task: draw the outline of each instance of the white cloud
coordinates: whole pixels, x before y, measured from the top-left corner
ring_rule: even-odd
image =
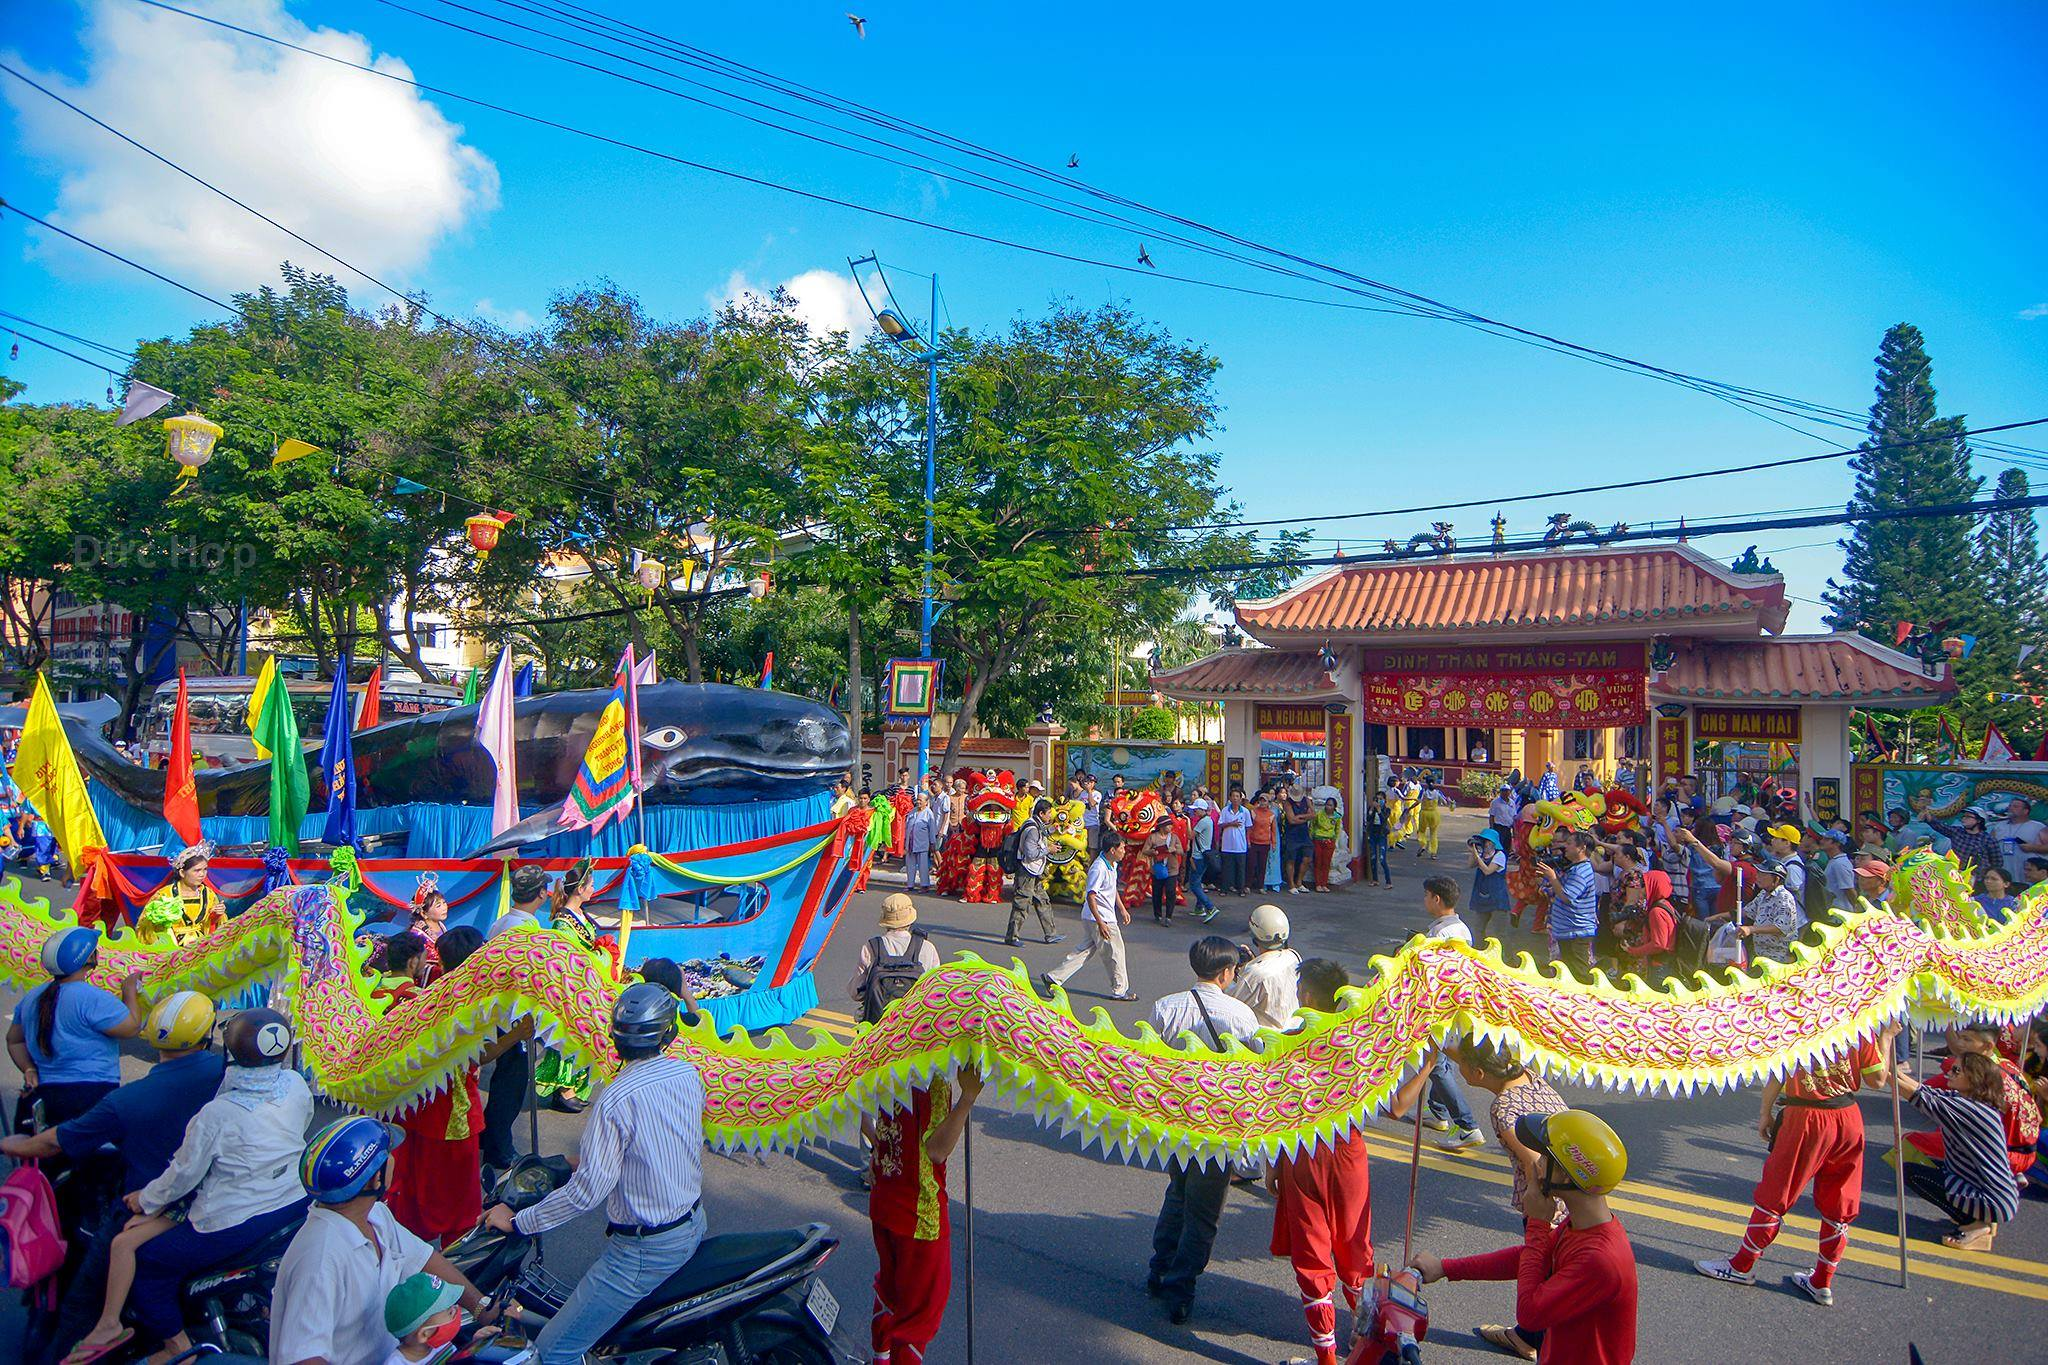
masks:
[[[86,75],[81,83],[37,72],[39,81],[288,226],[374,272],[405,272],[421,265],[436,244],[497,203],[498,171],[435,106],[407,87],[167,13],[111,0],[91,0],[81,41]],[[22,85],[8,81],[5,94],[18,113],[27,152],[52,166],[58,186],[51,221],[171,273],[216,288],[242,288],[273,279],[281,260],[336,274],[358,295],[371,288],[340,267]],[[305,26],[286,13],[280,0],[219,0],[204,7],[212,16],[395,75],[411,76],[405,62],[375,54],[361,36]],[[83,260],[77,247],[51,239],[37,250],[58,269]]]
[[[827,269],[812,269],[781,281],[778,285],[757,285],[742,271],[734,271],[712,302],[717,306],[750,298],[765,300],[779,288],[787,292],[793,301],[795,314],[818,336],[844,331],[857,343],[873,329],[873,322],[859,290],[850,276]],[[871,297],[881,298],[879,276],[872,276],[866,281]]]
[[[2023,320],[2033,321],[2048,318],[2048,302],[2044,302],[2020,310],[2018,316]]]
[[[517,307],[505,308],[496,305],[490,297],[476,300],[473,311],[480,318],[511,332],[521,332],[529,330],[535,325],[535,318],[527,309]]]

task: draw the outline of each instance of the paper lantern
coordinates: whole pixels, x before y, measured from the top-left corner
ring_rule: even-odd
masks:
[[[1941,642],[1941,646],[1950,658],[1954,660],[1960,660],[1964,654],[1964,641],[1959,637],[1951,636],[1944,638]]]
[[[163,421],[166,440],[166,454],[180,465],[179,480],[189,479],[212,458],[216,442],[224,433],[224,429],[194,411]]]
[[[748,593],[752,598],[759,599],[765,597],[772,589],[771,575],[764,569],[758,576],[748,582]]]
[[[514,518],[513,514],[501,512],[481,513],[465,518],[465,527],[468,541],[478,554],[479,563],[487,562],[489,553],[496,548],[502,531]]]
[[[666,583],[668,575],[666,566],[662,561],[643,558],[634,573],[637,583],[650,594],[650,598],[655,591]]]

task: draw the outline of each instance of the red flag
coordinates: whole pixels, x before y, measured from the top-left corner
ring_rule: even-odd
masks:
[[[202,837],[197,803],[189,722],[186,673],[182,665],[179,671],[163,809],[164,818],[188,846],[199,843]]]
[[[1894,634],[1895,646],[1902,646],[1906,639],[1914,631],[1914,623],[1907,621],[1900,621],[1895,623]]]
[[[355,728],[357,731],[373,728],[380,723],[381,691],[381,664],[373,669],[365,686]]]
[[[2048,762],[2048,733],[2044,735],[2033,756],[2035,762]]]

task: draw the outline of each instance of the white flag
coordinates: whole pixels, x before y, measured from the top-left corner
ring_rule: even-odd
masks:
[[[2023,666],[2029,655],[2037,649],[2037,646],[2032,644],[2024,644],[2019,647],[2017,663]]]
[[[138,380],[131,380],[125,395],[121,414],[117,420],[117,426],[125,426],[146,418],[171,402],[174,394]]]
[[[657,684],[656,651],[650,650],[646,657],[638,661],[635,667],[633,679],[635,686],[649,686]]]
[[[514,724],[514,704],[510,649],[507,645],[502,651],[478,708],[474,740],[493,758],[496,768],[491,834],[495,837],[519,822]]]

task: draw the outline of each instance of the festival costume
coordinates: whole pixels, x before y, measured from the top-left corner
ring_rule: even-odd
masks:
[[[1810,1282],[1817,1288],[1829,1288],[1846,1244],[1847,1230],[1860,1209],[1865,1127],[1854,1099],[1864,1071],[1882,1066],[1876,1045],[1867,1039],[1833,1062],[1792,1073],[1781,1092],[1784,1103],[1758,1185],[1742,1244],[1728,1262],[1736,1272],[1747,1274],[1780,1232],[1782,1218],[1810,1182],[1821,1221],[1817,1258]]]
[[[1438,857],[1440,842],[1441,807],[1433,793],[1425,791],[1417,800],[1417,830],[1420,850],[1432,859]]]
[[[1050,899],[1076,904],[1081,902],[1086,879],[1088,857],[1086,848],[1085,803],[1076,799],[1055,804],[1047,829],[1047,868],[1044,877],[1045,892]]]
[[[483,1105],[475,1066],[470,1066],[451,1085],[406,1114],[400,1121],[407,1137],[394,1153],[394,1180],[386,1201],[398,1223],[430,1243],[452,1242],[476,1226],[483,1210],[479,1152]]]
[[[854,890],[866,891],[872,865],[872,855],[869,849],[869,837],[873,816],[872,808],[856,801],[847,811],[843,819],[848,841],[856,850],[858,869]]]
[[[1149,788],[1125,790],[1112,799],[1105,808],[1105,817],[1124,838],[1124,852],[1119,867],[1119,890],[1124,905],[1133,906],[1149,903],[1152,886],[1152,857],[1147,845],[1152,836],[1168,818],[1166,808],[1156,792]],[[1176,886],[1173,891],[1175,907],[1184,904],[1185,897]]]
[[[937,862],[935,894],[947,897],[964,896],[974,848],[977,840],[976,827],[972,820],[963,817],[962,822],[954,827],[944,841]]]
[[[1017,805],[1014,774],[1006,770],[998,773],[968,773],[968,825],[974,837],[962,899],[970,903],[997,903],[1003,900],[1003,873],[999,854]]]
[[[867,803],[871,813],[871,822],[868,832],[868,845],[870,861],[890,850],[896,838],[894,833],[896,811],[887,795],[875,794]]]
[[[906,856],[906,820],[914,804],[910,789],[899,785],[887,795],[893,814],[890,831],[889,853],[900,860]]]
[[[1525,1221],[1525,1243],[1484,1255],[1443,1259],[1444,1274],[1449,1281],[1506,1280],[1517,1282],[1516,1320],[1545,1334],[1538,1360],[1559,1365],[1628,1365],[1636,1359],[1637,1276],[1631,1244],[1618,1217],[1584,1230],[1535,1221]]]
[[[1324,1142],[1297,1156],[1283,1156],[1276,1165],[1276,1197],[1271,1252],[1290,1258],[1319,1365],[1332,1365],[1336,1360],[1335,1288],[1341,1283],[1348,1306],[1355,1314],[1364,1285],[1373,1275],[1368,1157],[1362,1134],[1354,1129],[1332,1143]]]
[[[145,944],[164,941],[174,946],[181,946],[212,933],[226,922],[227,915],[219,896],[210,886],[203,883],[196,894],[189,894],[175,878],[156,893],[144,906],[136,921],[137,932]]]
[[[951,1085],[941,1083],[937,1091],[913,1090],[910,1104],[875,1118],[871,1168],[870,1216],[878,1257],[871,1328],[872,1360],[900,1365],[920,1365],[943,1320],[951,1282],[950,1226],[944,1162],[932,1162],[925,1148],[926,1135],[951,1112]]]

